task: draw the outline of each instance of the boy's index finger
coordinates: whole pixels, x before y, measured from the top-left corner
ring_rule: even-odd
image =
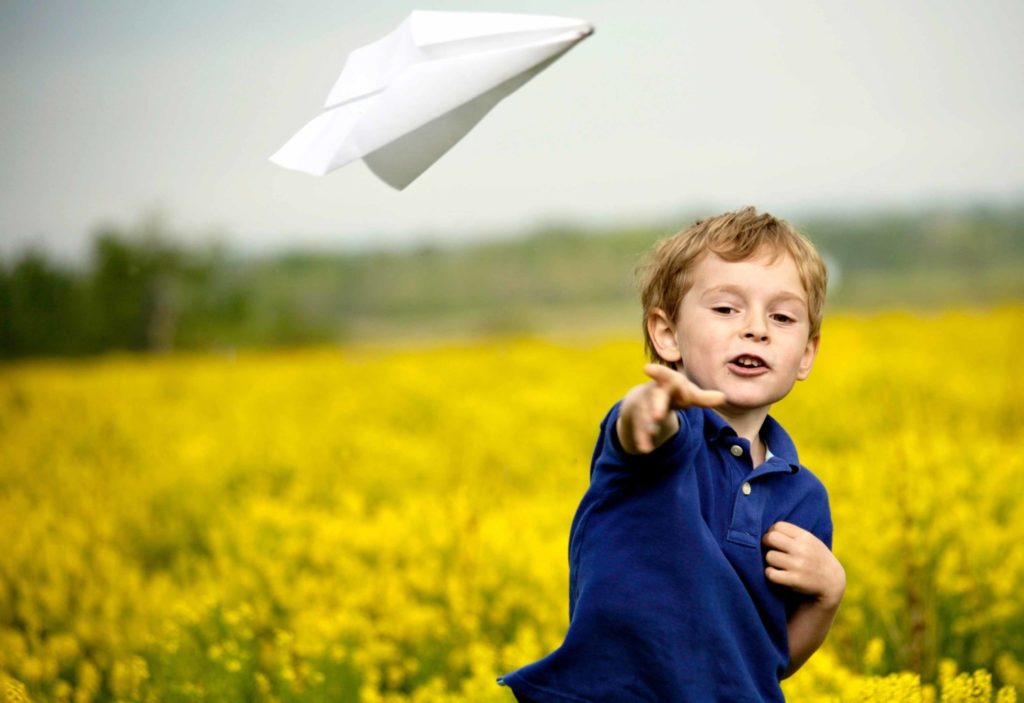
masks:
[[[797,537],[806,530],[792,523],[784,521],[777,521],[772,525],[770,529],[776,529],[791,537]]]
[[[667,367],[657,364],[647,364],[644,368],[645,373],[655,381],[659,386],[668,390],[673,406],[678,407],[694,406],[709,407],[715,407],[724,403],[726,398],[724,392],[701,389],[683,374]]]
[[[794,542],[792,538],[779,531],[768,530],[764,535],[762,539],[762,545],[767,548],[777,550],[781,552],[789,552]]]
[[[707,390],[701,389],[691,383],[691,388],[688,395],[688,404],[693,405],[712,408],[724,404],[726,397],[725,392],[714,390]]]
[[[653,363],[649,363],[644,366],[644,373],[656,382],[659,386],[667,388],[675,381],[674,377],[679,373],[663,365]]]
[[[776,543],[785,543],[798,538],[806,531],[791,523],[784,521],[776,521],[768,530],[763,537],[768,540],[770,535],[774,536],[772,541]]]

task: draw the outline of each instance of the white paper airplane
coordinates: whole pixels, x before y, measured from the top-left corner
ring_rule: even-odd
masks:
[[[475,126],[493,107],[594,31],[590,24],[582,20],[545,16],[493,13],[414,11],[396,30],[376,42],[352,51],[327,99],[325,111],[307,124],[269,159],[286,168],[321,176],[360,157],[379,178],[398,190],[404,189]]]

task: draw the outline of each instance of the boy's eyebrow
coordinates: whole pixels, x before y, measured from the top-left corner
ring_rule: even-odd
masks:
[[[743,296],[745,292],[742,286],[731,284],[721,284],[708,289],[703,292],[701,297],[718,293],[729,293]],[[791,299],[806,304],[806,295],[799,294],[791,291],[782,291],[772,297],[774,301]]]

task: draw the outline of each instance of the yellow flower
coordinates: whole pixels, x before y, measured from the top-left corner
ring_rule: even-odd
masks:
[[[577,339],[574,343],[513,339],[418,348],[330,348],[242,353],[232,360],[201,354],[27,362],[0,366],[0,668],[5,694],[84,703],[99,699],[240,698],[255,692],[262,701],[315,699],[460,703],[510,700],[493,678],[555,649],[566,631],[567,531],[588,480],[588,462],[599,422],[610,405],[641,377],[642,353],[631,332],[614,339]],[[823,349],[810,380],[773,409],[829,491],[835,529],[834,550],[848,572],[846,597],[824,648],[783,685],[789,701],[1011,701],[1024,686],[1024,668],[1014,655],[1024,623],[1024,497],[1014,489],[1024,471],[1024,389],[1017,356],[1024,345],[1024,307],[977,312],[835,316],[825,322]]]

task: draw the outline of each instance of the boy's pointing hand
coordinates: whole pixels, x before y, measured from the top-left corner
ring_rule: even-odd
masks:
[[[647,364],[643,371],[654,380],[635,387],[628,392],[623,401],[616,427],[620,443],[627,452],[635,454],[649,453],[673,436],[679,430],[678,419],[671,409],[693,406],[714,407],[725,402],[725,393],[701,389],[681,373],[667,367],[656,364]]]
[[[670,408],[681,408],[693,406],[714,407],[724,404],[726,396],[722,391],[701,389],[682,373],[662,365],[650,363],[645,365],[644,372],[651,377],[659,390],[665,392],[668,402],[662,410],[662,416]]]

